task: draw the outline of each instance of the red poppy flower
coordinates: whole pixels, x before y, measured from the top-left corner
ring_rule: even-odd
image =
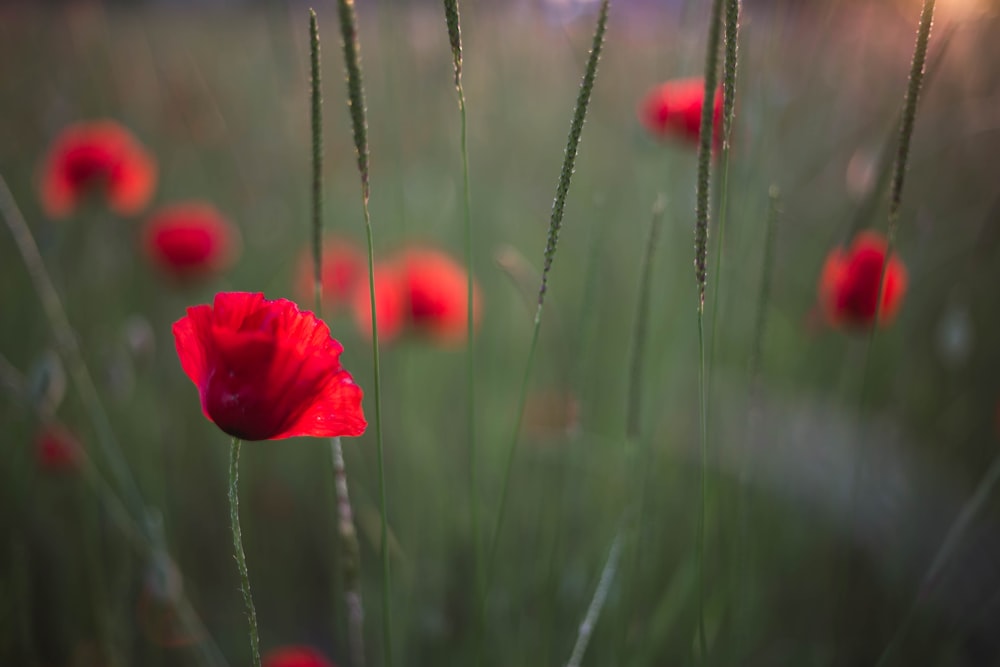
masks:
[[[262,667],[334,667],[334,665],[315,649],[305,646],[288,646],[272,650],[262,658]]]
[[[52,218],[64,218],[71,214],[86,195],[95,194],[101,196],[112,211],[123,216],[134,215],[144,208],[151,198],[157,175],[156,163],[129,131],[114,121],[103,120],[73,124],[63,130],[53,143],[44,162],[41,175],[41,201],[46,214]]]
[[[175,344],[183,370],[198,388],[204,414],[226,433],[244,440],[264,440],[303,436],[329,437],[362,435],[366,426],[361,407],[362,391],[338,362],[343,347],[331,337],[327,325],[310,312],[302,311],[292,302],[284,299],[268,300],[260,293],[217,293],[213,304],[188,307],[187,314],[173,325]]]
[[[55,423],[48,423],[43,426],[35,438],[35,447],[36,461],[42,469],[53,472],[73,472],[79,469],[83,461],[83,448],[76,436],[63,426]]]
[[[394,263],[381,263],[374,267],[375,298],[378,330],[380,342],[390,342],[399,336],[406,322],[406,298],[402,281],[402,274]],[[364,278],[357,281],[352,298],[352,306],[357,329],[364,335],[370,338],[372,334],[371,303],[368,279]]]
[[[468,302],[467,287],[468,274],[462,266],[445,253],[438,250],[426,248],[412,248],[404,253],[400,261],[409,309],[410,324],[417,330],[442,343],[460,343],[465,340],[467,333]],[[478,286],[474,285],[473,300],[474,325],[477,326],[480,315]]]
[[[365,256],[349,241],[331,236],[324,241],[322,252],[321,279],[323,303],[331,309],[350,302],[358,282],[367,278],[367,268]],[[301,253],[298,263],[296,282],[296,296],[304,303],[314,303],[314,272],[312,251],[307,249]]]
[[[697,144],[698,142],[704,96],[704,78],[694,77],[665,82],[651,89],[642,99],[638,108],[638,116],[641,123],[650,134],[659,139],[675,138]],[[721,140],[722,105],[723,101],[721,87],[715,94],[713,113],[714,140],[717,145]]]
[[[238,231],[210,204],[198,202],[185,202],[162,208],[147,220],[143,233],[142,244],[145,253],[153,265],[170,277],[180,280],[188,280],[211,275],[228,267],[235,258],[239,241]]]
[[[863,328],[872,324],[876,316],[876,308],[880,310],[878,318],[879,324],[884,326],[892,321],[899,309],[906,291],[908,278],[905,267],[894,253],[885,264],[887,242],[884,237],[874,231],[864,231],[856,236],[851,246],[846,252],[838,247],[830,252],[823,267],[819,287],[819,302],[827,321],[830,325]],[[885,275],[880,308],[878,294],[884,262]]]

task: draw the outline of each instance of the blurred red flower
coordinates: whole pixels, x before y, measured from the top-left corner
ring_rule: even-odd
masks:
[[[901,260],[893,253],[886,264],[887,240],[876,231],[863,231],[855,237],[851,246],[846,252],[839,247],[832,250],[826,260],[821,274],[818,293],[821,308],[828,323],[832,325],[860,328],[870,326],[875,319],[877,307],[880,312],[878,316],[879,325],[885,326],[891,322],[900,308],[907,286],[907,272]],[[880,308],[878,294],[884,262],[885,275]]]
[[[362,435],[367,425],[361,409],[362,391],[338,362],[343,347],[331,337],[328,326],[313,314],[284,299],[268,300],[260,293],[224,292],[216,295],[214,304],[189,307],[186,315],[173,325],[175,344],[183,370],[199,389],[203,413],[225,433],[244,440],[264,440],[303,436],[329,437]]]
[[[42,207],[48,216],[55,219],[68,217],[85,196],[93,194],[101,196],[112,211],[123,216],[134,215],[144,208],[152,196],[157,176],[155,161],[129,131],[114,121],[100,120],[73,124],[64,129],[54,141],[43,164],[40,183]]]
[[[239,245],[239,234],[236,228],[210,204],[199,202],[184,202],[162,208],[149,218],[145,224],[142,239],[143,249],[150,262],[166,275],[179,280],[190,280],[211,275],[227,268],[234,261]]]
[[[65,427],[56,423],[48,423],[43,425],[35,438],[35,451],[37,464],[44,470],[54,472],[76,472],[83,463],[83,448],[76,436]]]
[[[698,143],[704,95],[704,79],[700,77],[694,77],[668,81],[652,88],[641,100],[638,109],[638,118],[646,130],[656,138],[660,139],[675,138],[694,144]],[[723,100],[721,88],[716,91],[713,112],[714,141],[717,145],[721,141],[722,107]]]
[[[468,301],[467,286],[468,274],[465,268],[444,252],[432,248],[415,247],[403,252],[400,262],[411,327],[440,343],[448,344],[464,342],[467,335]],[[473,310],[474,326],[478,326],[481,313],[478,285],[473,285]]]
[[[327,237],[323,242],[321,273],[322,297],[324,305],[333,309],[345,304],[349,304],[358,282],[367,279],[367,267],[365,257],[351,241],[334,237]],[[311,304],[314,300],[314,272],[312,251],[308,248],[301,253],[297,266],[295,293],[301,302]]]
[[[262,667],[334,667],[333,663],[328,660],[320,653],[311,647],[303,646],[288,646],[275,649],[267,653],[262,660]]]
[[[401,334],[406,321],[406,300],[400,270],[393,262],[377,264],[374,268],[374,275],[377,322],[380,342],[386,343],[395,339]],[[372,334],[371,307],[369,284],[368,279],[362,278],[357,281],[352,298],[352,306],[356,325],[359,332],[370,338]]]

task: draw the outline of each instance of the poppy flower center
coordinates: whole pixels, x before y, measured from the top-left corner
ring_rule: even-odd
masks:
[[[176,267],[189,268],[203,264],[211,259],[216,249],[215,239],[208,229],[191,227],[179,227],[160,231],[155,240],[155,244],[161,251],[168,262]]]
[[[119,162],[109,150],[95,145],[86,145],[74,148],[67,157],[66,170],[66,176],[70,183],[78,187],[93,187],[105,184],[112,179],[113,174]]]

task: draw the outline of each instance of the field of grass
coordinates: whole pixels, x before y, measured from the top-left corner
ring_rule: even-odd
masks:
[[[1000,665],[1000,494],[995,493],[1000,428],[1000,157],[1000,15],[985,2],[939,1],[894,243],[910,279],[901,310],[885,327],[840,328],[826,321],[816,291],[826,256],[861,229],[887,230],[890,176],[921,2],[746,3],[741,19],[735,119],[726,187],[726,234],[718,234],[722,159],[713,159],[706,324],[707,466],[700,458],[697,289],[693,264],[697,151],[692,142],[651,138],[635,113],[648,89],[668,79],[703,75],[710,2],[644,3],[612,1],[607,32],[548,284],[537,349],[530,351],[549,220],[573,110],[594,32],[599,3],[461,3],[472,227],[472,270],[482,299],[474,346],[476,486],[471,490],[466,347],[410,335],[383,343],[380,358],[392,657],[396,665],[567,665],[588,608],[602,590],[583,665]],[[10,197],[0,197],[0,443],[0,665],[78,666],[250,665],[250,648],[226,500],[230,438],[201,414],[197,390],[181,369],[170,328],[187,309],[225,291],[259,291],[314,308],[295,288],[299,264],[312,239],[309,20],[305,3],[275,3],[249,9],[108,8],[88,3],[47,11],[14,5],[0,11],[0,171],[40,251],[41,266],[20,252]],[[414,244],[441,248],[465,265],[461,135],[451,50],[440,4],[357,3],[371,158],[371,216],[376,262]],[[263,652],[290,644],[313,646],[338,665],[355,667],[342,574],[352,572],[339,533],[329,440],[297,439],[243,443],[239,511]],[[135,216],[116,216],[96,198],[59,221],[46,214],[38,191],[43,160],[54,138],[71,122],[113,118],[134,133],[159,165],[153,201]],[[368,432],[342,442],[357,535],[367,664],[387,665],[372,343],[348,305],[325,312],[344,365],[364,391]],[[366,246],[336,2],[316,5],[322,44],[324,233]],[[144,220],[159,207],[188,199],[212,203],[240,232],[232,267],[204,280],[171,281],[149,264],[140,247]],[[94,466],[40,466],[35,437],[53,419],[77,435]],[[89,390],[31,275],[41,267],[49,275],[96,391]],[[632,360],[644,266],[650,271],[645,345]],[[511,443],[516,438],[505,517],[493,543]],[[660,233],[646,260],[656,201]],[[765,273],[769,218],[773,223],[772,259]],[[109,439],[117,442],[125,459],[107,457]]]

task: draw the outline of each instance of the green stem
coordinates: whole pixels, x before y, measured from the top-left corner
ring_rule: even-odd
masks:
[[[476,451],[476,434],[475,385],[473,241],[469,169],[466,101],[462,78],[463,58],[458,0],[444,0],[444,10],[453,59],[454,77],[460,115],[460,138],[462,167],[465,261],[467,269],[466,295],[467,299],[467,372],[466,376],[469,504],[470,533],[473,544],[476,609],[482,612],[484,595],[483,584],[483,551],[480,533],[480,521],[478,497],[478,477]],[[484,629],[484,619],[480,613],[476,625],[476,662],[481,662],[482,636]]]
[[[960,543],[972,521],[979,513],[991,495],[994,488],[1000,480],[1000,458],[996,458],[977,487],[973,495],[962,508],[955,520],[950,527],[930,566],[922,579],[919,589],[908,610],[876,664],[876,667],[884,667],[899,648],[919,608],[920,603],[924,600],[936,582],[938,576]]]
[[[500,504],[490,543],[490,555],[487,565],[484,589],[484,612],[489,593],[500,535],[505,515],[510,479],[526,403],[528,383],[537,345],[548,278],[554,258],[568,194],[585,119],[596,77],[597,68],[603,46],[610,0],[602,0],[591,49],[572,118],[564,159],[554,199],[544,257],[544,264],[527,364],[523,376],[516,420],[503,477]]]
[[[698,578],[697,631],[700,659],[704,663],[708,662],[705,626],[705,599],[706,595],[705,540],[708,491],[707,469],[708,465],[708,437],[704,325],[705,296],[707,281],[707,251],[709,228],[709,212],[714,105],[708,102],[714,98],[718,77],[718,62],[721,31],[722,0],[713,0],[709,23],[704,78],[704,91],[699,136],[698,166],[696,191],[695,264],[698,299],[697,319],[699,356],[698,374],[700,461],[700,495],[695,544]]]
[[[322,108],[320,58],[320,43],[317,16],[314,10],[310,8],[309,12],[311,83],[310,93],[311,107],[312,165],[312,187],[311,196],[312,218],[312,248],[314,275],[314,305],[316,316],[322,318],[322,171],[323,165],[322,142]]]
[[[242,534],[239,519],[238,480],[239,476],[238,466],[241,441],[234,437],[232,441],[228,492],[234,553],[240,576],[241,587],[249,625],[249,632],[252,659],[254,667],[261,667],[257,618],[251,591],[242,538]]]
[[[131,511],[148,535],[148,520],[145,504],[116,438],[109,418],[98,395],[96,386],[84,361],[80,347],[57,291],[45,266],[37,245],[4,179],[0,175],[0,210],[23,259],[55,338],[57,346],[97,434],[103,456],[119,489],[128,499]]]

